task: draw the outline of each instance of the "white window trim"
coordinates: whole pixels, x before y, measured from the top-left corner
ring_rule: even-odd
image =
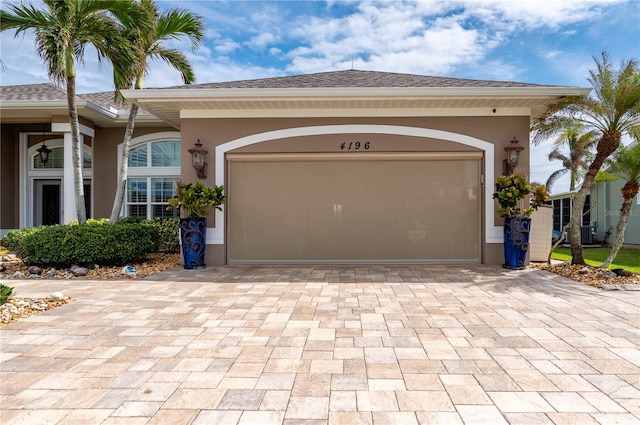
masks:
[[[39,143],[27,148],[29,139],[29,135],[40,135],[43,133],[20,133],[20,143],[19,154],[22,159],[20,162],[20,203],[25,207],[21,209],[20,218],[20,228],[30,227],[33,226],[33,188],[35,179],[44,179],[49,178],[61,180],[62,197],[65,198],[64,168],[49,168],[39,169],[33,168],[33,157],[42,145]],[[93,169],[94,160],[93,151],[93,146],[83,145],[83,152],[90,153],[92,160],[92,168],[83,168],[83,181],[89,180],[91,184],[91,192],[93,197],[94,188]],[[64,147],[64,138],[47,139],[45,143],[48,147],[53,148]],[[93,216],[94,201],[90,201],[91,209],[91,213]],[[52,134],[44,134],[48,137]],[[56,138],[60,135],[55,134]]]
[[[127,178],[153,178],[174,177],[181,178],[181,167],[128,167]],[[130,150],[140,145],[159,141],[176,140],[181,141],[181,133],[176,131],[162,132],[152,133],[132,138],[130,142]],[[122,152],[124,143],[120,143],[117,148],[118,155],[117,158],[117,165],[116,178],[119,178],[120,168],[122,161]],[[126,189],[125,187],[125,197],[122,204],[122,208],[120,212],[120,217],[128,217],[127,204],[128,206]],[[152,204],[149,200],[146,205],[151,206]],[[147,218],[151,210],[148,209]],[[147,184],[150,185],[150,179]],[[151,190],[149,185],[148,190]]]

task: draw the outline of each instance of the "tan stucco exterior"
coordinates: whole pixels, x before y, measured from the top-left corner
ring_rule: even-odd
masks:
[[[365,161],[367,155],[375,155],[378,161],[389,161],[392,156],[403,160],[444,161],[444,156],[467,155],[476,159],[474,187],[480,187],[478,222],[479,262],[483,264],[501,264],[503,259],[501,237],[502,220],[497,214],[497,206],[492,197],[494,178],[503,173],[504,150],[515,137],[525,149],[516,170],[524,174],[529,172],[529,126],[532,118],[549,102],[561,96],[586,94],[589,90],[582,88],[452,79],[412,75],[351,70],[297,76],[163,89],[131,90],[122,92],[128,101],[137,103],[144,110],[132,138],[160,133],[179,135],[181,154],[180,178],[185,182],[202,181],[205,185],[225,184],[230,174],[226,155],[244,160],[250,155],[260,159],[267,155],[286,155],[286,161],[296,161],[296,154],[313,161],[324,155],[338,155],[340,161],[354,152],[339,148],[342,143],[367,142],[368,149],[356,152]],[[25,188],[19,164],[25,161],[26,152],[42,142],[42,126],[49,126],[47,137],[69,140],[66,106],[52,86],[36,85],[21,91],[20,86],[14,86],[3,95],[0,155],[0,233],[20,227],[23,219],[30,214],[28,198],[33,195]],[[85,135],[85,143],[93,149],[92,192],[93,218],[110,216],[118,174],[118,147],[122,142],[128,112],[100,103],[105,94],[93,94],[81,99],[81,130]],[[206,263],[211,266],[227,264],[229,222],[226,210],[208,216]],[[203,181],[197,177],[188,151],[198,140],[207,151],[208,175]],[[46,101],[23,100],[25,93],[49,97]],[[371,87],[370,81],[383,82],[381,87]]]
[[[410,127],[438,130],[461,134],[483,140],[494,145],[496,161],[492,164],[494,175],[501,175],[505,148],[515,136],[524,146],[528,146],[528,135],[529,121],[528,117],[473,117],[379,118],[329,118],[251,119],[182,119],[182,163],[183,177],[187,181],[196,181],[197,179],[190,163],[190,156],[187,151],[198,138],[210,153],[208,157],[209,173],[205,183],[211,185],[215,184],[215,154],[216,146],[251,135],[270,131],[313,126],[348,125],[356,124],[365,125],[384,125]],[[234,150],[228,153],[340,153],[339,144],[346,140],[365,139],[371,142],[369,153],[380,152],[449,152],[474,151],[478,149],[457,143],[436,139],[383,134],[366,134],[357,135],[321,135],[285,138],[247,146]],[[482,242],[482,262],[486,264],[499,264],[502,260],[502,248],[500,244]],[[226,264],[225,248],[207,251],[207,264]],[[518,169],[528,170],[529,166],[528,155],[522,155]],[[496,224],[501,224],[501,220],[494,212]],[[212,214],[209,219],[215,222],[212,227],[217,225]],[[493,204],[493,200],[482,199]],[[482,234],[487,232],[483,227]]]

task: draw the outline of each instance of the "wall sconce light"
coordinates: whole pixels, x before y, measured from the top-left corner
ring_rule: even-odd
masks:
[[[202,147],[199,138],[195,145],[195,147],[188,150],[188,151],[192,156],[192,164],[197,173],[198,178],[203,179],[207,177],[207,165],[205,158],[208,153],[208,151]]]
[[[519,158],[520,152],[524,150],[524,147],[519,145],[519,141],[515,137],[511,140],[510,145],[504,148],[507,154],[507,158],[503,162],[503,174],[508,176],[512,174],[519,162]]]
[[[37,151],[39,155],[40,160],[43,166],[48,162],[49,155],[52,151],[46,147],[44,140],[42,145]]]

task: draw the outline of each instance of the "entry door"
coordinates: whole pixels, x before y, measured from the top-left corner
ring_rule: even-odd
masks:
[[[62,220],[61,213],[62,198],[61,183],[61,179],[36,179],[34,182],[34,217],[33,222],[34,226],[60,224]]]

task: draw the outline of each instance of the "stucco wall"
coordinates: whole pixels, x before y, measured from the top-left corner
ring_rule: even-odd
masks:
[[[18,229],[19,223],[18,173],[17,168],[18,160],[18,144],[13,141],[17,139],[16,130],[16,125],[9,125],[3,124],[0,133],[0,229],[10,230],[11,229]]]
[[[243,137],[274,130],[312,126],[359,124],[392,125],[439,130],[466,135],[494,144],[495,148],[494,175],[502,175],[502,163],[506,156],[504,149],[515,136],[525,148],[517,171],[529,171],[529,117],[472,117],[456,118],[450,117],[412,118],[302,118],[288,119],[284,118],[268,119],[183,119],[181,128],[182,138],[182,172],[184,181],[197,181],[196,175],[190,163],[191,159],[187,151],[198,139],[210,153],[207,159],[209,165],[208,174],[205,184],[211,185],[215,184],[215,146]],[[305,137],[305,143],[285,139],[244,147],[236,152],[340,152],[336,137]],[[375,142],[371,151],[387,152],[392,151],[421,151],[428,152],[446,150],[470,150],[468,146],[431,139],[426,143],[424,139],[409,140],[405,138],[401,148],[396,149],[393,136],[369,135]],[[482,255],[484,264],[499,264],[503,263],[502,244],[485,244],[483,231]],[[225,260],[221,253],[223,249],[207,250],[207,263],[214,265],[224,264]],[[502,220],[494,211],[494,220],[496,225],[501,226]],[[491,198],[484,201],[494,203],[494,209],[496,204]],[[485,182],[493,187],[494,182]]]

